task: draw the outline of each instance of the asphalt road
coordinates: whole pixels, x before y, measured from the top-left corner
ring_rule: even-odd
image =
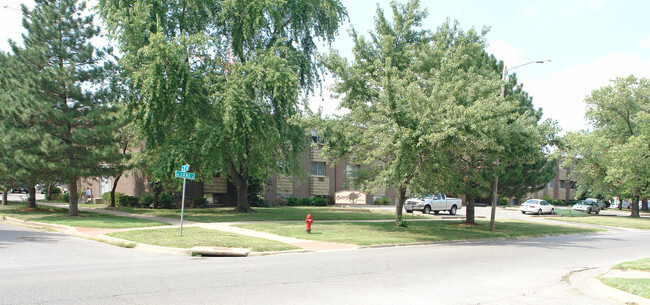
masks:
[[[600,267],[644,257],[650,252],[650,231],[616,229],[608,233],[510,240],[495,240],[449,243],[425,246],[396,247],[239,258],[197,258],[145,253],[57,233],[46,232],[0,224],[0,304],[408,304],[616,304],[602,296],[584,294],[562,279],[569,273],[586,268]]]

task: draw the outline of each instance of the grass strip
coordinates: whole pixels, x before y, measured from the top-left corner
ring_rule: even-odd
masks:
[[[183,229],[183,236],[180,236],[179,229],[158,229],[134,230],[105,234],[110,236],[134,242],[166,247],[183,248],[191,248],[195,246],[220,247],[233,248],[248,248],[255,252],[281,251],[299,249],[298,247],[274,241],[215,230],[193,227],[188,227]]]
[[[646,258],[637,260],[634,261],[626,262],[619,264],[614,267],[614,269],[629,270],[631,270],[650,271],[650,258]]]
[[[68,216],[68,209],[39,206],[36,208],[28,208],[26,203],[10,202],[5,206],[0,204],[0,213],[8,217],[29,221],[78,227],[101,228],[114,228],[116,229],[123,228],[151,227],[156,226],[169,225],[169,223],[136,218],[124,217],[95,213],[83,212],[79,212],[79,216]]]
[[[625,216],[593,216],[589,217],[570,217],[568,218],[564,217],[552,218],[555,220],[570,222],[599,225],[608,226],[630,228],[639,229],[650,230],[650,218],[641,217],[643,218]]]
[[[600,279],[603,283],[614,288],[625,291],[632,294],[640,296],[646,298],[650,298],[650,279],[641,279],[619,278],[613,278],[605,277]]]
[[[311,234],[305,233],[305,224],[291,223],[260,223],[236,225],[240,227],[290,237],[305,239],[332,242],[353,244],[361,246],[378,245],[391,245],[415,243],[492,238],[503,238],[536,237],[540,236],[598,232],[603,230],[588,228],[582,228],[567,226],[542,224],[515,220],[501,220],[496,223],[496,232],[489,232],[489,222],[479,222],[481,226],[466,226],[457,221],[432,221],[408,222],[408,227],[395,227],[393,222],[367,223],[313,223]]]
[[[381,210],[362,208],[324,207],[287,207],[265,208],[253,208],[255,212],[245,213],[235,212],[233,207],[228,207],[224,208],[194,209],[185,209],[184,216],[185,220],[210,223],[215,222],[258,221],[304,221],[307,214],[311,214],[314,219],[319,220],[385,220],[394,219],[394,212]],[[180,219],[180,209],[160,209],[128,208],[121,207],[114,209],[117,211],[161,217],[173,218]],[[417,215],[409,215],[408,218],[423,218],[423,216]]]
[[[554,210],[556,215],[560,215],[564,217],[587,217],[588,215],[587,213],[570,209],[563,209],[559,208]]]

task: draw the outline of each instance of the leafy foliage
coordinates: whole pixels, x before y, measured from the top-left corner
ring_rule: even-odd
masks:
[[[539,111],[533,111],[526,94],[509,94],[505,100],[498,97],[502,83],[496,60],[485,52],[485,31],[478,32],[473,29],[466,32],[460,29],[457,22],[446,21],[433,33],[419,28],[428,12],[419,9],[419,1],[410,1],[406,4],[392,4],[393,22],[388,21],[381,9],[377,9],[376,27],[369,40],[352,30],[355,59],[351,64],[334,51],[325,58],[325,64],[339,80],[332,89],[343,98],[340,106],[350,110],[349,114],[329,120],[311,122],[326,139],[324,153],[333,162],[349,158],[353,164],[360,164],[370,169],[359,172],[357,178],[363,190],[370,191],[392,185],[397,190],[396,215],[395,222],[398,226],[407,190],[417,193],[435,190],[468,195],[468,223],[474,223],[473,198],[483,197],[490,192],[494,174],[503,170],[496,161],[500,159],[510,166],[530,162],[540,155],[548,133],[537,125],[540,115]]]
[[[650,80],[644,78],[638,79],[632,75],[625,78],[617,78],[609,85],[593,91],[585,100],[587,104],[586,118],[591,122],[593,129],[570,133],[565,136],[566,146],[564,150],[566,157],[563,166],[573,166],[578,176],[578,196],[588,192],[593,196],[632,198],[632,202],[638,202],[640,198],[650,196],[650,133]],[[632,216],[639,217],[638,205],[632,204]]]
[[[117,38],[124,56],[121,61],[130,90],[138,97],[129,103],[140,121],[146,143],[150,174],[163,181],[170,180],[172,170],[189,161],[202,180],[227,172],[237,189],[238,211],[250,211],[247,191],[249,179],[267,179],[271,172],[298,172],[300,154],[306,145],[302,130],[290,119],[300,113],[299,93],[312,91],[320,79],[320,64],[315,60],[317,39],[331,42],[346,12],[338,0],[245,1],[231,0],[218,1],[194,0],[163,3],[151,0],[100,0],[100,12]]]

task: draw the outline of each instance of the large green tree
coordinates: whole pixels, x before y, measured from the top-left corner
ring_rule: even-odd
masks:
[[[585,100],[587,107],[585,116],[592,125],[592,129],[569,133],[565,137],[566,142],[564,166],[573,166],[577,176],[579,195],[588,192],[593,196],[602,196],[626,198],[632,199],[632,207],[631,216],[639,217],[638,200],[650,196],[650,80],[631,76],[614,79],[610,85],[593,91]]]
[[[13,130],[19,139],[31,142],[33,146],[20,152],[21,163],[26,171],[39,175],[42,180],[50,181],[54,178],[68,184],[70,195],[70,216],[78,215],[77,200],[77,182],[80,177],[94,177],[106,175],[106,163],[118,158],[114,135],[118,127],[111,106],[104,103],[105,99],[101,97],[107,49],[97,49],[90,41],[99,36],[99,28],[93,24],[93,17],[85,9],[85,3],[74,0],[36,0],[34,8],[30,10],[23,6],[23,23],[26,33],[23,37],[23,47],[11,41],[11,47],[17,63],[12,78],[21,83],[13,100],[14,105]]]
[[[250,211],[247,196],[248,180],[266,179],[272,171],[298,171],[299,157],[305,146],[304,132],[290,119],[300,113],[299,95],[314,90],[320,79],[320,67],[316,59],[316,40],[332,41],[346,12],[338,0],[243,1],[237,0],[208,1],[203,0],[163,1],[141,0],[101,0],[101,12],[118,41],[124,56],[121,62],[131,90],[139,97],[131,104],[146,140],[146,149],[153,158],[149,170],[156,178],[169,179],[171,173],[182,164],[189,163],[206,179],[216,175],[228,175],[237,188],[237,211]]]
[[[525,162],[529,152],[540,151],[542,134],[538,128],[536,113],[521,110],[520,101],[515,98],[501,99],[499,95],[502,85],[499,71],[495,70],[496,60],[485,52],[484,32],[462,31],[456,22],[446,22],[433,33],[419,28],[427,12],[419,8],[419,1],[410,1],[406,4],[391,3],[393,21],[389,22],[381,9],[377,9],[376,26],[368,40],[352,31],[354,42],[354,60],[350,63],[335,52],[326,58],[326,64],[339,80],[332,89],[343,97],[341,107],[349,109],[349,114],[323,123],[321,131],[327,141],[323,152],[331,159],[348,158],[353,162],[370,168],[359,176],[365,189],[370,190],[392,185],[397,190],[396,225],[399,221],[407,192],[442,191],[468,195],[467,223],[474,223],[473,198],[489,194],[498,158],[512,163]]]
[[[2,67],[0,74],[0,114],[3,118],[0,122],[0,159],[3,165],[0,171],[1,183],[7,191],[12,187],[21,187],[28,185],[28,205],[32,208],[36,208],[35,193],[35,185],[41,181],[51,176],[47,171],[47,164],[44,159],[46,155],[41,144],[44,135],[38,131],[37,121],[33,119],[34,113],[29,110],[35,105],[27,89],[27,85],[24,79],[24,67],[17,56],[10,54],[0,54],[0,60]]]

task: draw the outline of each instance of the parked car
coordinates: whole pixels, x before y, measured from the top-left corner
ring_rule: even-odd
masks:
[[[12,188],[11,191],[11,193],[23,193],[23,192],[27,194],[28,192],[28,188],[27,186],[23,186],[23,187]]]
[[[585,212],[589,214],[592,212],[596,213],[594,214],[599,214],[601,208],[596,201],[582,200],[572,206],[572,210],[578,211]]]
[[[601,211],[602,210],[607,208],[606,204],[602,201],[598,199],[594,198],[588,198],[583,201],[594,202],[600,207]]]
[[[457,198],[449,198],[443,193],[436,193],[407,199],[404,206],[407,213],[411,213],[416,210],[421,211],[425,214],[429,214],[432,210],[436,215],[441,211],[449,211],[449,215],[455,215],[458,209],[462,209],[462,200]]]
[[[554,214],[554,206],[544,200],[540,199],[529,199],[520,205],[520,210],[524,215],[528,212],[535,213],[538,215],[544,214],[542,213]]]

